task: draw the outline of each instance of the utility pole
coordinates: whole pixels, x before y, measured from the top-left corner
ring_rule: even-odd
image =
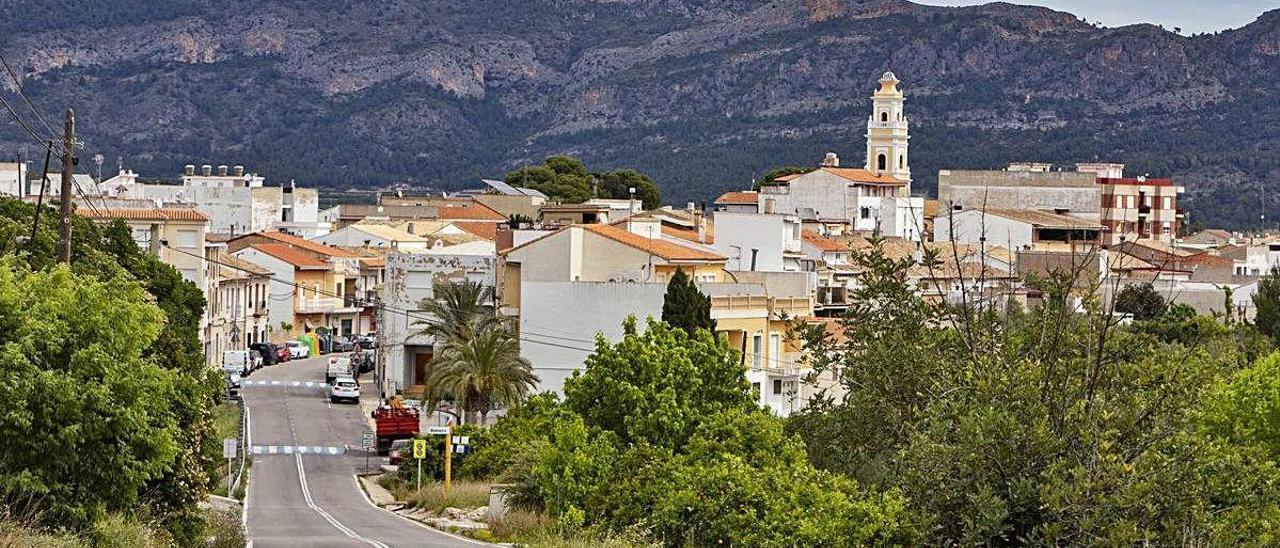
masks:
[[[64,130],[64,149],[62,159],[61,204],[61,216],[59,262],[70,265],[71,249],[72,227],[71,223],[73,190],[72,189],[74,166],[74,149],[75,145],[74,132],[75,119],[73,110],[68,108],[65,115]]]

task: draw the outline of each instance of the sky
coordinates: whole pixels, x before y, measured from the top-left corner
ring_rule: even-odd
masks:
[[[1182,28],[1184,34],[1219,31],[1243,26],[1253,21],[1263,12],[1280,7],[1280,0],[1005,0],[1016,4],[1039,5],[1074,14],[1091,22],[1100,22],[1108,28],[1143,22],[1163,25],[1167,29]],[[954,6],[984,4],[986,0],[912,0],[922,4]]]

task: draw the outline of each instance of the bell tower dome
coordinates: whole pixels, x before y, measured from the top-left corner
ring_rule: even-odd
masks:
[[[868,120],[866,133],[867,149],[866,169],[871,172],[885,174],[904,181],[911,182],[908,151],[909,132],[908,122],[903,109],[904,96],[897,86],[900,82],[892,71],[885,71],[879,81],[879,87],[872,96],[872,111]],[[905,190],[909,194],[910,188],[908,184]]]

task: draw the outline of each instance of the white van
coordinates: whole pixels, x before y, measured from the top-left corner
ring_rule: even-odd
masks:
[[[336,379],[343,377],[354,377],[356,373],[352,368],[351,358],[345,356],[331,356],[328,361],[328,367],[326,373],[326,383],[333,384]]]
[[[222,367],[226,372],[236,374],[242,377],[248,376],[254,367],[254,358],[251,351],[245,350],[232,350],[223,352]]]

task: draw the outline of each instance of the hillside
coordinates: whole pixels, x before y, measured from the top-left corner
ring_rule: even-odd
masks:
[[[97,152],[153,176],[174,176],[184,163],[240,163],[277,180],[293,178],[316,186],[377,186],[399,181],[454,189],[555,152],[582,156],[593,168],[632,167],[654,174],[669,202],[707,199],[779,164],[814,164],[830,149],[848,161],[861,158],[868,97],[880,72],[889,67],[903,80],[913,127],[912,165],[917,189],[932,193],[938,168],[992,168],[1010,160],[1127,162],[1133,173],[1176,177],[1188,186],[1193,221],[1245,227],[1261,213],[1280,220],[1280,203],[1268,191],[1280,173],[1280,9],[1239,30],[1187,38],[1146,24],[1105,30],[1053,10],[1000,4],[963,8],[927,7],[899,0],[576,0],[513,2],[501,0],[348,2],[253,0],[94,3],[67,15],[55,0],[4,0],[8,12],[22,15],[0,21],[0,49],[21,74],[29,94],[48,111],[76,107],[89,156]],[[7,120],[0,124],[0,157],[14,156],[22,134]]]

